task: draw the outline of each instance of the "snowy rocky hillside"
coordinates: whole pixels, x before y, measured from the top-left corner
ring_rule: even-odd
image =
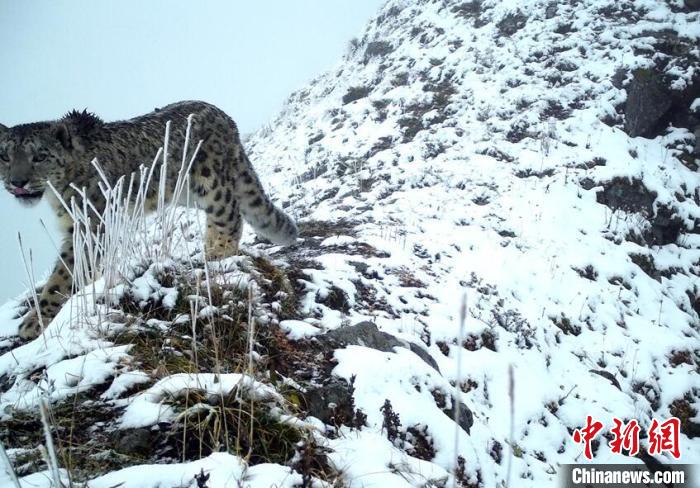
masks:
[[[591,415],[610,428],[613,417],[638,420],[645,430],[653,418],[682,418],[682,462],[700,462],[698,435],[700,274],[700,174],[698,168],[700,141],[700,15],[697,2],[667,1],[396,1],[388,2],[338,66],[291,96],[281,115],[248,141],[252,158],[260,164],[280,200],[303,221],[337,221],[347,229],[337,242],[365,243],[380,251],[368,256],[332,248],[313,266],[338,275],[337,285],[348,295],[350,308],[371,318],[383,330],[420,345],[438,365],[439,374],[418,358],[357,348],[336,351],[336,376],[355,377],[355,405],[367,413],[369,430],[382,428],[381,405],[389,398],[406,434],[422,428],[433,450],[427,460],[455,472],[454,433],[447,418],[436,413],[431,392],[437,381],[458,385],[474,422],[458,442],[471,483],[494,487],[506,478],[509,452],[514,452],[511,486],[552,486],[560,464],[586,460],[569,435]],[[595,450],[595,462],[642,462],[612,454],[603,438]],[[514,439],[510,439],[508,367],[514,367]],[[460,302],[465,294],[468,311],[463,335],[460,331]]]
[[[531,0],[389,0],[335,69],[293,94],[279,116],[247,141],[248,153],[277,202],[300,221],[301,240],[289,248],[271,247],[247,234],[243,255],[216,262],[202,259],[198,214],[183,210],[174,250],[165,260],[142,253],[115,288],[74,297],[39,339],[23,344],[15,336],[21,302],[0,308],[0,440],[21,486],[50,486],[53,478],[94,487],[207,486],[463,486],[555,486],[564,463],[587,462],[571,435],[590,416],[611,428],[613,418],[638,420],[644,432],[653,419],[681,419],[680,463],[700,463],[700,279],[700,48],[700,5],[697,1]],[[668,453],[648,457],[646,437],[639,456],[614,455],[601,434],[593,446],[594,463],[677,463]],[[57,460],[45,463],[41,448],[50,432]],[[71,308],[96,295],[96,301],[76,317]],[[147,247],[158,246],[157,220]],[[38,409],[43,402],[48,414],[44,424]]]

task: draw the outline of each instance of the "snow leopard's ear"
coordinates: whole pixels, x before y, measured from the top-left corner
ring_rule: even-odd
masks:
[[[56,138],[66,150],[70,150],[74,148],[73,142],[73,138],[70,129],[66,123],[62,122],[58,122],[54,128],[54,135]]]
[[[0,133],[1,133],[7,130],[8,128],[1,123],[0,124]]]

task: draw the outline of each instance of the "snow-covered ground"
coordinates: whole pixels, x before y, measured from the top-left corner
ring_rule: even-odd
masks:
[[[571,435],[590,415],[610,429],[614,419],[637,420],[645,431],[653,419],[682,418],[680,463],[700,463],[698,432],[700,289],[700,173],[687,162],[693,137],[687,127],[672,127],[649,137],[631,137],[621,110],[635,69],[648,69],[660,56],[673,89],[681,90],[695,82],[698,47],[677,58],[656,52],[655,43],[670,32],[694,46],[700,37],[700,14],[682,10],[682,2],[582,0],[577,3],[535,0],[453,2],[437,0],[390,0],[337,67],[292,95],[281,115],[247,141],[248,153],[275,199],[301,222],[302,238],[292,249],[271,248],[244,238],[249,255],[203,266],[198,257],[199,244],[194,230],[168,265],[188,277],[170,284],[161,262],[142,266],[119,292],[141,304],[177,308],[179,284],[215,277],[230,292],[229,313],[250,289],[257,307],[250,307],[260,328],[278,329],[296,355],[308,354],[311,379],[286,366],[283,374],[260,371],[202,371],[202,375],[171,374],[172,362],[149,369],[132,360],[136,346],[109,339],[131,327],[150,324],[133,311],[104,310],[101,322],[74,323],[67,306],[43,337],[22,346],[15,343],[14,303],[3,307],[0,416],[5,423],[43,398],[55,403],[104,385],[94,397],[116,408],[113,429],[154,427],[178,420],[179,397],[194,388],[204,397],[237,393],[247,401],[261,402],[275,420],[302,428],[326,452],[327,462],[343,486],[514,486],[554,486],[564,463],[587,462]],[[300,453],[291,462],[248,465],[242,457],[215,452],[201,460],[166,467],[129,461],[132,466],[101,475],[88,486],[198,485],[200,472],[211,474],[207,486],[308,486]],[[362,421],[329,425],[305,413],[284,388],[304,391],[331,378],[352,384],[354,406]],[[326,333],[369,320],[397,340],[384,348],[368,337],[316,355]],[[297,296],[297,311],[286,313],[284,285],[273,295],[265,286],[277,279],[256,260],[262,255],[286,273]],[[150,321],[155,330],[170,330],[185,322],[224,314],[203,291],[199,313]],[[593,449],[595,463],[642,463],[642,459],[612,453],[602,434]],[[14,441],[9,453],[14,466],[29,446]],[[259,350],[241,362],[248,365],[272,352]],[[663,463],[679,462],[666,453],[654,457]],[[30,474],[26,481],[46,480],[49,474]],[[315,471],[312,483],[331,482]],[[179,347],[173,336],[161,351]],[[455,424],[455,409],[463,409],[460,425]],[[185,214],[192,228],[197,214]],[[687,110],[700,109],[696,99]]]

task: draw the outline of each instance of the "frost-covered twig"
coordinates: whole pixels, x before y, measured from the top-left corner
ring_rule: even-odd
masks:
[[[248,374],[250,378],[254,378],[254,353],[255,319],[253,312],[252,303],[253,305],[254,291],[253,284],[251,283],[248,289],[248,359],[249,357],[247,374]],[[252,452],[252,443],[254,432],[253,430],[254,422],[250,422],[249,438],[251,442],[249,446],[249,451],[246,457],[248,460]],[[252,418],[255,412],[254,395],[251,395],[250,400],[250,414]]]
[[[32,254],[30,248],[29,255],[29,261],[27,260],[24,249],[21,235],[18,231],[17,238],[18,236],[18,243],[20,248],[22,261],[24,266],[27,277],[28,278],[35,309],[42,333],[42,337],[45,326],[40,310],[39,299],[36,289],[36,282],[33,270],[32,261]],[[46,344],[46,339],[44,336],[45,346]]]
[[[462,364],[461,359],[462,355],[464,331],[466,323],[467,299],[466,291],[462,298],[462,302],[460,308],[460,319],[457,354],[457,370],[456,381],[457,391],[461,391],[461,368]],[[454,448],[455,466],[457,466],[459,443],[459,438],[460,432],[459,422],[461,406],[461,401],[457,397],[455,401],[454,412],[455,433],[454,444]],[[456,487],[457,481],[457,477],[453,475],[453,487]]]
[[[73,269],[69,269],[73,279],[73,293],[85,289],[100,278],[104,280],[103,290],[105,294],[120,281],[127,277],[135,259],[146,257],[161,260],[170,257],[173,244],[171,240],[175,230],[177,213],[176,207],[184,191],[188,191],[189,181],[188,175],[201,146],[202,140],[190,156],[188,149],[192,120],[189,116],[180,170],[178,174],[173,195],[167,192],[168,154],[170,123],[166,124],[164,146],[159,149],[150,167],[141,166],[137,172],[119,177],[116,181],[111,181],[97,159],[90,161],[100,178],[98,184],[104,204],[100,210],[90,199],[85,188],[72,187],[76,195],[67,202],[49,181],[48,185],[73,222],[73,246],[74,262]],[[143,245],[148,229],[146,222],[146,204],[153,192],[149,190],[157,166],[160,170],[156,196],[157,202],[157,219],[160,224],[161,246],[156,246],[155,251]],[[83,293],[76,303],[77,317],[99,314],[98,291],[93,285],[91,293]]]
[[[254,286],[252,281],[248,288],[248,360],[248,374],[253,378],[254,360],[255,318],[253,312]]]
[[[515,407],[514,390],[514,372],[512,364],[510,364],[508,370],[508,390],[510,409],[510,430],[509,434],[510,440],[510,448],[506,479],[506,486],[510,486],[511,473],[513,460],[515,442],[514,435],[514,417],[515,419],[514,411]]]
[[[52,437],[50,427],[48,420],[48,406],[45,398],[41,398],[39,406],[40,408],[41,419],[45,436],[48,467],[52,475],[53,480],[55,487],[61,487],[62,485],[60,478],[59,466],[55,448]]]
[[[14,470],[10,459],[1,441],[0,443],[0,459],[5,465],[5,471],[8,476],[16,488],[21,488],[20,483]]]

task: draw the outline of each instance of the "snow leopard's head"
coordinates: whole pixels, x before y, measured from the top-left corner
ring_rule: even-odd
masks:
[[[6,189],[22,203],[28,205],[34,205],[39,201],[47,188],[47,180],[57,188],[61,189],[71,182],[66,179],[66,170],[76,157],[76,144],[69,124],[62,120],[57,122],[41,122],[19,125],[9,128],[0,124],[0,176]]]

